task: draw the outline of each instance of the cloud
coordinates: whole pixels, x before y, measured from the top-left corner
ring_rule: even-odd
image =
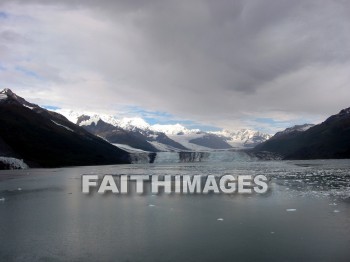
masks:
[[[137,106],[146,111],[165,112],[178,118],[189,119],[202,124],[227,128],[254,127],[265,124],[253,119],[270,118],[276,120],[270,124],[276,127],[278,122],[313,121],[337,112],[342,108],[348,107],[350,39],[350,4],[345,1],[204,1],[62,1],[25,0],[5,1],[0,4],[2,17],[0,28],[0,46],[0,58],[7,71],[0,71],[2,85],[18,89],[19,93],[46,104],[51,104],[62,107],[122,111],[127,106]],[[23,71],[31,72],[39,77],[23,75]],[[21,68],[22,72],[16,72],[15,68]]]

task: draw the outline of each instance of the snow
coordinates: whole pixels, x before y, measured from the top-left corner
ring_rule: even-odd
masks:
[[[126,117],[118,119],[112,115],[104,114],[99,114],[92,112],[88,112],[76,111],[68,109],[58,109],[54,111],[63,115],[70,121],[76,124],[78,122],[78,118],[83,115],[91,117],[89,119],[81,122],[80,125],[83,126],[91,125],[93,123],[97,124],[98,121],[101,120],[105,122],[114,126],[117,126],[126,130],[132,131],[136,129],[147,130],[158,132],[162,132],[166,134],[175,135],[179,133],[190,134],[196,133],[201,131],[198,129],[188,129],[180,124],[168,125],[164,125],[158,124],[152,125],[148,124],[145,120],[139,117]]]
[[[8,98],[9,97],[5,94],[0,94],[0,100],[4,100]]]
[[[146,151],[132,147],[128,145],[124,144],[121,144],[113,143],[111,144],[117,147],[130,153],[148,153],[150,152]]]
[[[114,116],[105,114],[101,114],[103,115],[100,115],[100,119],[105,122],[114,126],[118,126],[118,122]]]
[[[132,118],[124,118],[118,119],[112,115],[104,114],[96,114],[95,112],[77,111],[72,110],[68,109],[58,109],[53,111],[65,116],[68,120],[75,124],[78,122],[78,118],[84,115],[90,117],[90,119],[83,121],[78,125],[83,126],[87,126],[93,124],[91,123],[97,124],[99,120],[101,120],[111,125],[120,127],[127,130],[133,130],[136,128],[143,129],[147,129],[151,126],[141,118],[136,117]]]
[[[146,121],[141,118],[137,117],[133,117],[135,118],[123,118],[119,120],[117,120],[118,126],[124,129],[133,131],[136,128],[144,130],[146,130],[150,128],[150,126]]]
[[[75,111],[68,109],[57,109],[52,111],[60,114],[64,116],[71,122],[75,124],[77,123],[79,116],[84,115],[86,114],[83,112]]]
[[[181,150],[173,147],[156,141],[147,141],[151,144],[157,149],[160,151],[168,152],[169,151],[173,151],[178,152],[183,150]]]
[[[58,126],[62,127],[72,132],[73,132],[75,131],[67,127],[52,120],[51,121]]]
[[[296,125],[292,127],[288,128],[287,128],[284,130],[276,133],[276,137],[277,136],[284,134],[287,134],[293,132],[303,132],[314,126],[313,124],[305,124],[303,125]]]
[[[194,134],[200,132],[200,130],[198,129],[188,129],[182,125],[178,123],[177,124],[171,125],[166,125],[156,124],[151,126],[151,130],[164,133],[167,135],[176,135],[181,133],[184,134]]]
[[[23,106],[28,108],[32,110],[36,107],[32,107],[25,104],[22,104]]]
[[[189,142],[190,140],[203,137],[205,134],[206,133],[202,133],[198,134],[194,134],[176,135],[168,135],[169,138],[181,144],[190,150],[199,151],[208,151],[212,150],[212,149],[202,146],[194,144]]]
[[[0,162],[4,163],[5,164],[10,165],[10,169],[27,169],[28,167],[28,165],[22,160],[16,158],[8,157],[0,157]]]
[[[253,145],[257,142],[255,141],[263,142],[270,138],[272,136],[271,135],[257,131],[248,129],[243,129],[232,131],[224,129],[222,131],[210,132],[211,133],[219,136],[224,137],[228,140],[225,141],[231,145],[231,146],[236,147],[244,147],[248,146]]]

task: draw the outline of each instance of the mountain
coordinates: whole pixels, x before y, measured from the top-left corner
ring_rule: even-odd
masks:
[[[130,157],[127,152],[114,146],[102,139],[93,135],[84,129],[72,123],[59,113],[49,111],[35,104],[30,103],[18,96],[9,89],[4,89],[0,94],[0,156],[5,157],[13,157],[19,159],[23,159],[25,163],[32,167],[55,167],[85,165],[97,165],[126,163],[130,163]]]
[[[310,125],[297,126],[278,133],[267,141],[255,147],[255,150],[260,151],[266,151],[278,153],[284,156],[284,159],[331,159],[350,158],[350,108],[342,110],[337,114],[330,117],[320,124],[312,126]]]
[[[158,151],[153,145],[149,143],[144,135],[137,131],[133,132],[124,129],[105,122],[101,119],[95,121],[91,121],[90,117],[84,115],[79,118],[77,124],[86,130],[93,134],[103,138],[109,142],[113,144],[125,144],[131,146],[131,147],[140,149],[145,151],[149,151],[156,152]],[[80,121],[81,118],[87,119],[84,121]]]
[[[71,110],[60,109],[55,111],[66,115],[68,119],[80,126],[91,133],[98,136],[119,147],[126,148],[125,146],[132,147],[132,148],[150,152],[169,151],[180,151],[187,150],[189,149],[171,139],[163,133],[152,129],[150,125],[140,118],[127,118],[117,119],[112,116],[93,113],[84,113],[82,112],[78,113]]]
[[[196,138],[189,140],[190,143],[205,147],[213,149],[228,149],[232,148],[232,146],[228,144],[225,140],[218,136],[213,134],[204,134],[202,137]]]
[[[246,129],[239,129],[241,130],[233,131],[225,130],[214,132],[211,133],[221,137],[229,144],[233,147],[246,147],[251,148],[267,140],[271,137],[271,135],[257,131]]]
[[[303,132],[314,126],[314,124],[304,124],[302,125],[296,125],[292,127],[286,128],[285,130],[278,132],[274,135],[274,139],[278,138],[285,137]]]

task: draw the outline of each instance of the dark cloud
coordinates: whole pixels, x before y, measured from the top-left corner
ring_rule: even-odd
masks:
[[[343,107],[349,106],[346,96],[348,92],[350,47],[350,3],[346,1],[291,1],[287,0],[245,1],[92,1],[4,0],[1,5],[10,12],[26,13],[36,21],[33,25],[32,41],[24,51],[33,61],[32,68],[39,70],[41,64],[63,71],[51,79],[47,73],[47,79],[52,82],[50,90],[61,103],[73,104],[75,99],[62,95],[68,90],[88,90],[87,94],[97,87],[101,90],[98,97],[86,97],[77,103],[87,101],[101,107],[113,104],[133,104],[152,110],[159,110],[199,121],[228,127],[242,122],[243,116],[255,114],[264,117],[290,118],[303,116],[311,118],[336,112]],[[0,37],[8,39],[27,32],[16,32],[15,28],[1,33]],[[71,69],[62,68],[65,64]]]

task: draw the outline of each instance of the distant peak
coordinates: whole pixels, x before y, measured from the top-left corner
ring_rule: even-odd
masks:
[[[13,95],[14,94],[11,89],[7,88],[4,88],[0,93],[2,94]]]
[[[23,98],[19,96],[10,89],[8,88],[6,88],[1,91],[0,92],[0,98],[1,102],[7,101],[7,103],[12,103],[10,104],[16,103],[14,104],[19,104],[26,107],[31,109],[39,107],[38,105],[28,102]]]

